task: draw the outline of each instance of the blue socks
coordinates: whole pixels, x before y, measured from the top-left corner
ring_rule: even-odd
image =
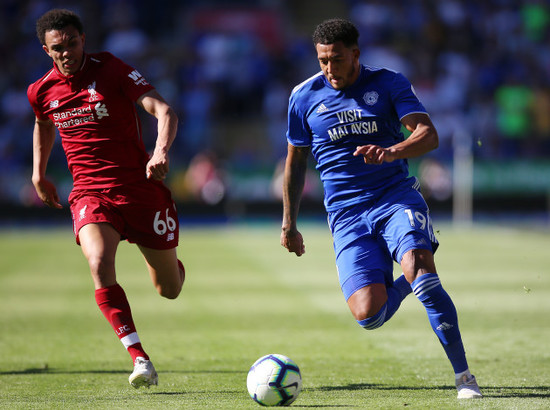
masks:
[[[425,307],[432,328],[439,339],[450,361],[455,373],[460,373],[468,369],[468,366],[460,334],[456,310],[452,301],[447,293],[443,288],[437,274],[429,273],[418,277],[411,285],[415,295]]]
[[[394,281],[394,285],[387,288],[388,299],[379,311],[373,316],[357,322],[366,330],[372,330],[380,327],[392,317],[399,307],[403,299],[412,291],[424,306],[433,330],[439,339],[456,375],[468,370],[468,366],[458,324],[457,312],[451,298],[443,288],[437,274],[428,273],[418,277],[410,286],[403,275]]]

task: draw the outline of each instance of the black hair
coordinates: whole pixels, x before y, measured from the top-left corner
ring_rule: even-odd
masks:
[[[358,44],[359,33],[354,24],[347,20],[336,18],[327,20],[326,20],[318,25],[315,30],[312,37],[314,45],[321,44],[333,44],[340,41],[347,47],[357,46]]]
[[[67,9],[52,9],[41,16],[36,23],[36,33],[38,38],[42,45],[45,45],[45,33],[52,30],[60,30],[69,26],[73,26],[78,30],[79,34],[83,34],[83,25],[79,16],[75,13]]]

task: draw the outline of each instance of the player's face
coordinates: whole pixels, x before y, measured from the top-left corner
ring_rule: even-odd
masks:
[[[84,34],[80,34],[76,28],[71,25],[60,30],[52,30],[45,33],[45,45],[42,46],[44,50],[53,60],[62,74],[67,75],[75,74],[80,68],[82,63],[84,50],[84,44],[85,38]]]
[[[333,44],[317,44],[316,49],[320,66],[325,76],[329,82],[335,89],[339,90],[353,84],[359,75],[359,58],[360,52],[357,47],[347,47],[341,42],[337,42]]]

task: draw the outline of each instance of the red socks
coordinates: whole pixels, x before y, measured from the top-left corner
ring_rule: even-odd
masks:
[[[142,347],[133,321],[130,307],[124,291],[119,284],[95,290],[95,298],[98,306],[107,320],[111,325],[120,340],[131,356],[133,361],[138,357],[143,357],[149,359]]]

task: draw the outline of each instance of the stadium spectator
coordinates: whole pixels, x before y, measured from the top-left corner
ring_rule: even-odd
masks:
[[[303,45],[310,43],[302,33],[308,32],[307,22],[294,13],[290,3],[272,2],[210,1],[208,6],[190,6],[187,2],[166,0],[160,8],[155,2],[118,0],[110,2],[83,0],[73,5],[95,30],[86,37],[89,51],[113,47],[112,51],[121,49],[119,41],[113,41],[114,25],[126,21],[125,29],[131,28],[132,43],[143,46],[144,50],[134,47],[129,63],[139,68],[182,119],[193,119],[178,129],[179,136],[171,150],[184,160],[174,166],[185,168],[198,152],[212,149],[230,171],[239,158],[226,147],[247,147],[247,141],[255,141],[254,132],[242,133],[242,125],[253,123],[278,128],[277,117],[262,119],[266,112],[263,102],[268,102],[277,88],[291,86],[290,74],[305,78],[308,72],[313,72],[311,55]],[[347,0],[348,16],[362,31],[360,48],[364,57],[372,52],[373,63],[404,72],[414,84],[440,134],[439,159],[449,164],[452,160],[451,140],[456,123],[476,142],[474,153],[479,161],[504,159],[506,155],[503,145],[509,140],[497,126],[497,89],[503,85],[513,65],[521,66],[518,81],[535,91],[549,87],[550,55],[550,4],[543,0],[487,1],[462,0],[439,2],[430,0],[394,2],[365,0]],[[21,121],[22,112],[13,118],[8,107],[11,96],[24,93],[26,84],[32,82],[48,69],[49,61],[35,54],[34,21],[48,9],[64,2],[47,0],[7,0],[0,4],[0,48],[10,51],[10,57],[0,65],[0,95],[3,102],[0,115],[0,163],[10,165],[10,175],[0,175],[0,203],[21,204],[20,186],[14,187],[13,173],[28,174],[32,148],[19,136],[31,131],[28,108],[25,119]],[[541,128],[536,125],[537,131],[515,141],[526,159],[546,159],[550,153],[548,133],[540,135]],[[258,31],[257,18],[240,18],[257,10],[266,10],[280,22],[274,36],[286,48],[269,48]],[[257,155],[258,160],[247,164],[247,173],[252,174],[259,168],[274,167],[280,158],[280,151],[276,145],[269,155]],[[65,164],[57,160],[63,153],[54,146],[50,168],[60,178],[70,181]],[[145,137],[153,132],[156,125],[142,116]],[[530,122],[538,122],[540,107],[527,113]],[[229,56],[218,49],[220,44],[235,51]],[[146,149],[152,149],[154,142],[145,138]],[[214,15],[219,17],[215,26],[207,19]],[[232,195],[231,172],[227,172],[230,185],[228,195]],[[223,32],[226,22],[231,23],[231,32]],[[322,16],[324,10],[311,10]],[[239,9],[227,6],[239,3]],[[166,183],[172,186],[170,175]],[[193,104],[194,97],[202,99]]]

